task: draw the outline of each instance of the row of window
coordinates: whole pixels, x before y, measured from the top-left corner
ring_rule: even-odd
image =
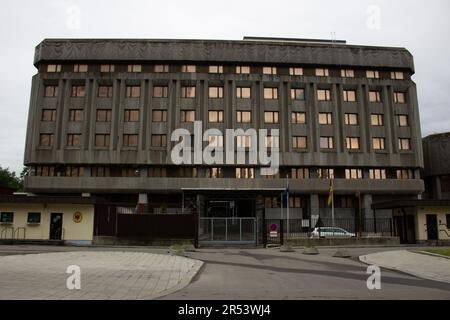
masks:
[[[7,224],[12,224],[14,221],[14,212],[1,212],[0,215],[0,223]],[[30,224],[39,224],[41,221],[41,213],[39,212],[29,212],[27,216],[27,223]]]
[[[123,115],[124,122],[138,122],[140,119],[140,109],[125,109]],[[111,122],[112,113],[112,109],[98,109],[96,112],[96,122]],[[267,124],[279,124],[279,111],[264,111],[264,122]],[[252,123],[252,111],[236,111],[236,119],[237,123]],[[224,111],[208,111],[208,121],[211,123],[222,123],[224,120]],[[333,118],[331,112],[320,112],[318,115],[318,121],[320,125],[333,125]],[[56,109],[42,109],[41,121],[52,122],[56,121]],[[167,122],[167,110],[152,110],[152,122]],[[180,110],[180,122],[195,122],[195,110]],[[306,124],[306,112],[291,112],[291,124]],[[84,109],[69,109],[69,121],[83,121]],[[345,113],[344,118],[345,124],[354,126],[359,125],[358,113]],[[371,114],[371,125],[376,126],[384,126],[385,122],[384,118],[384,114]],[[408,115],[396,114],[396,124],[401,127],[405,127],[409,126],[409,120]]]
[[[410,169],[369,169],[369,175],[365,178],[363,174],[363,169],[343,169],[337,174],[334,168],[321,168],[317,169],[301,168],[290,168],[286,173],[290,179],[297,179],[301,180],[316,177],[319,179],[345,179],[349,180],[366,178],[374,180],[381,180],[392,179],[405,180],[414,179],[414,172]],[[84,167],[70,166],[57,168],[53,166],[35,166],[32,171],[32,175],[37,176],[51,177],[56,176],[64,176],[68,177],[77,176],[84,176]],[[108,167],[97,166],[91,167],[90,176],[95,177],[141,177],[141,171],[139,168],[127,167]],[[147,168],[147,177],[199,177],[198,171],[196,167],[177,167],[172,170],[165,167],[157,166]],[[225,168],[221,167],[208,167],[205,171],[205,178],[224,178],[228,177],[235,178],[247,178],[251,179],[255,178],[255,168],[249,167],[241,167],[230,169],[234,171],[232,176],[229,175],[231,171],[225,176]],[[280,178],[280,174],[276,174],[273,178]]]
[[[278,87],[265,87],[263,92],[265,100],[278,100],[279,96]],[[181,86],[180,98],[196,98],[196,86]],[[212,99],[221,99],[224,95],[224,87],[210,86],[208,89],[208,96]],[[126,87],[126,98],[139,98],[141,95],[141,86],[130,85]],[[168,98],[168,86],[153,86],[153,98]],[[236,87],[236,98],[243,99],[251,99],[251,87]],[[113,94],[113,86],[99,86],[97,96],[101,98],[111,98]],[[357,95],[356,90],[342,90],[343,102],[357,102]],[[292,88],[290,91],[291,100],[305,100],[304,88]],[[331,101],[331,90],[327,89],[317,89],[317,101]],[[85,97],[86,91],[84,85],[72,85],[71,97]],[[58,86],[52,85],[45,85],[44,97],[57,97],[58,93]],[[373,90],[369,92],[369,102],[377,103],[381,101],[381,91]],[[406,96],[405,92],[394,92],[394,102],[401,104],[406,103]]]
[[[292,136],[292,149],[303,150],[308,149],[308,136]],[[109,147],[111,138],[110,134],[95,134],[94,146],[100,148]],[[123,134],[122,147],[138,147],[139,134]],[[151,134],[151,147],[167,147],[167,134]],[[335,148],[335,141],[333,136],[321,136],[319,140],[320,149],[327,150],[331,150]],[[81,146],[81,140],[82,134],[76,133],[67,134],[66,146],[78,148]],[[237,144],[235,145],[239,148],[251,148],[253,144],[251,136],[245,135],[241,135],[236,137]],[[54,143],[54,134],[50,133],[41,133],[39,143],[40,147],[52,147]],[[360,150],[360,137],[346,137],[346,150]],[[386,138],[382,137],[372,137],[372,146],[373,150],[385,150],[386,146]],[[279,137],[275,136],[267,136],[265,139],[265,148],[279,148]],[[210,147],[223,148],[223,136],[210,135],[209,139]],[[398,150],[405,151],[411,150],[411,140],[408,138],[398,138]],[[193,135],[190,139],[193,140]]]
[[[256,70],[255,67],[241,65],[234,67],[234,73],[239,74],[247,74],[259,72],[266,75],[276,75],[279,73],[277,67],[273,66],[264,66],[260,69]],[[128,64],[126,70],[128,73],[138,73],[143,72],[143,64]],[[184,73],[197,73],[197,65],[182,65],[177,71]],[[208,73],[215,74],[224,74],[224,65],[210,65],[208,68]],[[330,77],[330,69],[326,68],[314,68],[314,75],[320,77]],[[169,65],[165,64],[157,64],[153,66],[153,72],[158,73],[169,73]],[[84,73],[89,71],[89,65],[85,64],[74,64],[72,71],[76,73]],[[100,73],[110,73],[116,71],[116,66],[113,64],[102,64],[100,67]],[[300,67],[289,67],[289,75],[294,76],[304,76],[304,68]],[[62,64],[48,64],[46,71],[49,73],[58,73],[62,71]],[[340,69],[340,76],[343,78],[355,78],[355,70],[351,69]],[[365,77],[369,79],[380,79],[380,72],[376,70],[367,70],[365,73]],[[404,80],[405,76],[404,72],[398,71],[394,71],[390,73],[390,78],[394,80]]]

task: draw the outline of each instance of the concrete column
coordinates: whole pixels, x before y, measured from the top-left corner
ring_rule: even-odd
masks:
[[[361,200],[362,212],[362,218],[368,219],[372,219],[373,217],[373,210],[371,209],[372,199],[372,195],[370,194],[364,194]]]
[[[311,218],[314,219],[318,218],[319,214],[319,195],[317,194],[310,194],[310,210]]]
[[[147,207],[148,202],[148,198],[147,194],[139,194],[138,203],[138,213],[140,214],[144,214],[145,210],[146,205]]]

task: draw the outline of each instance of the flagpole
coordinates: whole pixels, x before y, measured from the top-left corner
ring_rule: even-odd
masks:
[[[290,208],[289,199],[289,184],[288,175],[286,175],[286,183],[287,201],[286,211],[287,213],[287,233],[289,237],[289,221],[290,215],[289,217],[290,211],[289,213]]]
[[[331,180],[332,190],[332,195],[331,193],[332,199],[332,226],[334,229],[335,225],[335,221],[334,206],[334,179]]]

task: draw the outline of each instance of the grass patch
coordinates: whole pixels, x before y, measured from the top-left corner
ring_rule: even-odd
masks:
[[[441,255],[450,257],[450,248],[444,248],[440,249],[430,249],[424,250],[427,252],[428,252]]]

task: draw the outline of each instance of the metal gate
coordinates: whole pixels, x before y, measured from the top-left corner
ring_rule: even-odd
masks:
[[[198,235],[200,244],[257,244],[257,239],[256,235],[257,227],[257,219],[253,217],[201,217],[199,223]]]

